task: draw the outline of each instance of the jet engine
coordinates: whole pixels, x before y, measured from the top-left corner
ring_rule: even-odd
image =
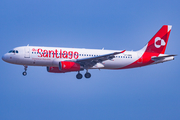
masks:
[[[83,69],[81,68],[80,64],[74,62],[66,61],[62,61],[60,62],[59,63],[59,67],[51,67],[53,66],[49,67],[48,65],[47,70],[48,72],[57,73],[65,73],[66,72],[79,71]]]

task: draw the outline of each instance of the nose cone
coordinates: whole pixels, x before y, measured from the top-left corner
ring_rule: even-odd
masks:
[[[5,61],[5,55],[3,55],[2,58],[3,61]]]
[[[3,55],[2,58],[3,61],[7,62],[7,56],[5,55]]]

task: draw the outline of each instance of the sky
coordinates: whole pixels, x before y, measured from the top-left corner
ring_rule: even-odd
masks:
[[[0,117],[1,120],[14,120],[18,119],[29,120],[88,120],[117,120],[121,119],[126,120],[163,120],[180,120],[180,61],[179,56],[175,56],[175,60],[155,65],[138,68],[122,70],[89,70],[92,76],[90,79],[86,79],[76,80],[76,72],[60,74],[48,73],[45,67],[28,67],[27,76],[21,76],[24,70],[24,66],[10,64],[0,60]],[[180,4],[179,0],[153,0],[149,1],[131,0],[77,0],[52,0],[48,1],[38,0],[0,0],[0,54],[1,56],[10,50],[16,47],[29,45],[38,46],[67,47],[80,48],[125,50],[139,50],[144,46],[163,25],[172,25],[172,30],[169,39],[166,51],[167,54],[175,54],[179,55],[179,48],[180,42],[179,38]],[[86,73],[83,70],[82,74]]]

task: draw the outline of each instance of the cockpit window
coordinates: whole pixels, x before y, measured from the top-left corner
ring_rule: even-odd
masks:
[[[13,50],[11,50],[7,53],[12,53]]]
[[[18,53],[18,51],[16,50],[10,50],[9,53]]]
[[[10,50],[9,53],[15,53],[15,50]]]

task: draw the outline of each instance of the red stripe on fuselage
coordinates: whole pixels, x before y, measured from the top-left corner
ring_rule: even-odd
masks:
[[[159,56],[159,53],[150,53],[146,52],[141,56],[143,57],[141,57],[137,60],[131,64],[124,67],[118,69],[125,69],[137,67],[145,66],[153,63],[154,61],[151,60],[152,55],[153,56],[157,56],[155,57]]]

